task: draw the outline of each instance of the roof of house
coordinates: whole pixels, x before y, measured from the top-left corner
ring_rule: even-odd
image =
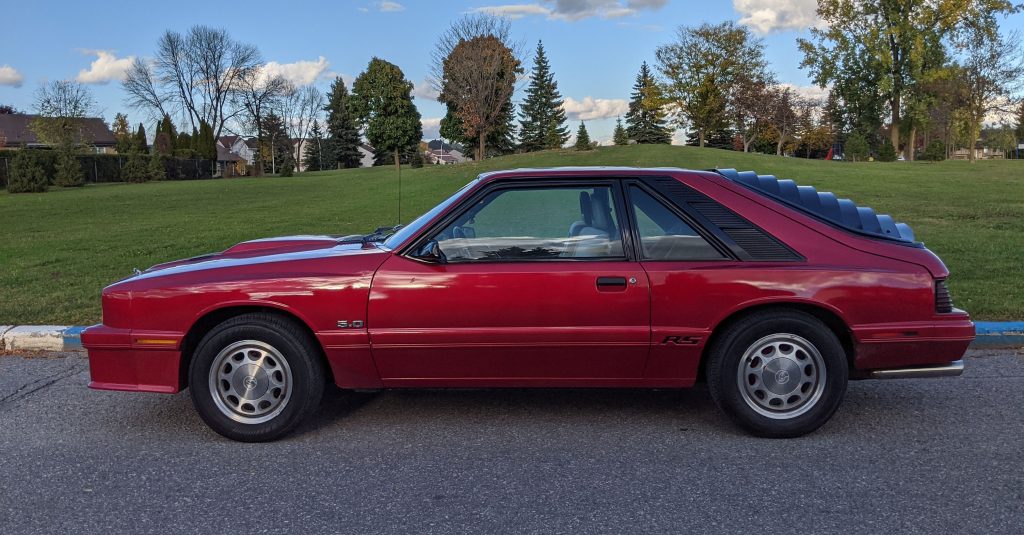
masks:
[[[239,136],[235,135],[228,135],[226,136],[220,136],[217,141],[223,146],[228,148],[232,147],[239,138]]]
[[[0,135],[6,145],[48,145],[41,142],[30,127],[31,122],[40,116],[36,115],[25,114],[1,114],[0,119]],[[101,118],[81,118],[82,130],[87,143],[97,146],[112,146],[116,144],[116,138],[107,125]]]
[[[242,157],[237,154],[230,151],[229,149],[218,144],[216,148],[217,148],[217,161],[222,162],[233,162],[246,161]]]

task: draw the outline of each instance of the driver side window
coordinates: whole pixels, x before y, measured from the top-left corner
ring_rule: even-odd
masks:
[[[608,186],[575,187],[542,187],[501,189],[490,193],[440,232],[435,238],[441,251],[449,262],[584,259],[615,259],[624,257],[620,225],[612,188]]]

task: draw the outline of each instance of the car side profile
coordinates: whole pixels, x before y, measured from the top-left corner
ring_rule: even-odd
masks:
[[[950,273],[939,258],[917,241],[908,225],[813,188],[749,172],[619,168],[555,168],[484,173],[409,225],[360,236],[303,236],[246,241],[217,253],[155,266],[103,289],[103,323],[85,330],[81,338],[89,353],[92,389],[172,393],[188,388],[199,415],[217,433],[241,441],[270,441],[291,432],[316,406],[329,383],[344,389],[467,387],[579,387],[686,388],[704,379],[716,404],[738,425],[757,436],[794,437],[816,430],[837,410],[850,379],[959,375],[975,329],[967,313],[953,307],[945,282]]]

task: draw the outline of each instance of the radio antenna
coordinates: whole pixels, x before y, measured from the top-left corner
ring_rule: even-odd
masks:
[[[395,225],[400,225],[402,220],[401,213],[402,215],[402,186],[401,167],[401,163],[396,149],[396,162],[398,169],[398,217]]]

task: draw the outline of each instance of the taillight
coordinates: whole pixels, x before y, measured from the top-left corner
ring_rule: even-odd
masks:
[[[953,309],[953,303],[945,280],[935,280],[935,311],[938,313],[950,313]]]

